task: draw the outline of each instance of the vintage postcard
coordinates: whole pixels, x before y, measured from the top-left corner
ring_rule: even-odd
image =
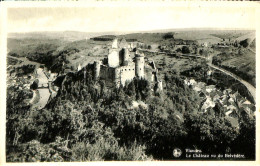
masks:
[[[1,163],[5,164],[40,162],[78,162],[101,161],[147,161],[151,164],[166,160],[168,164],[192,161],[228,161],[232,164],[248,164],[256,165],[259,160],[259,146],[257,142],[259,105],[256,88],[259,83],[257,76],[257,52],[259,55],[259,19],[260,4],[255,2],[137,2],[115,2],[67,3],[63,2],[47,3],[1,3],[1,53],[2,57],[1,84]]]

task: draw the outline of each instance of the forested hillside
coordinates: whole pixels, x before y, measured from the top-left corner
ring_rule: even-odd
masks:
[[[239,117],[240,128],[236,128],[220,113],[215,111],[205,113],[201,112],[200,107],[201,100],[198,93],[188,86],[184,84],[183,77],[171,74],[165,76],[167,92],[153,92],[149,87],[149,81],[136,79],[124,87],[107,89],[104,82],[92,79],[92,73],[88,71],[84,78],[84,68],[81,71],[67,74],[62,82],[61,87],[56,98],[49,103],[45,108],[39,111],[33,110],[20,112],[25,108],[21,107],[7,107],[8,124],[7,141],[7,161],[75,161],[98,160],[172,160],[172,150],[177,147],[182,149],[195,147],[202,150],[205,153],[238,153],[245,154],[246,159],[254,159],[254,119],[246,114]],[[20,98],[24,95],[20,93]],[[139,104],[133,104],[134,101]]]

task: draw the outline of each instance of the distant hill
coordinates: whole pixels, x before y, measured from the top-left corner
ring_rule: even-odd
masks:
[[[247,30],[191,30],[189,31],[179,31],[175,36],[176,39],[191,40],[196,40],[200,43],[209,42],[213,44],[219,43],[220,42],[224,39],[228,39],[231,38],[231,40],[237,38],[239,38],[245,35],[253,33],[255,31]]]
[[[194,29],[169,29],[165,30],[143,31],[130,33],[122,32],[90,32],[68,31],[56,31],[48,32],[50,31],[42,32],[37,32],[15,33],[9,33],[8,38],[22,39],[26,38],[43,39],[43,38],[63,40],[66,41],[74,41],[93,38],[98,37],[111,39],[111,40],[117,36],[124,37],[129,40],[136,39],[141,42],[151,43],[150,44],[162,41],[165,34],[169,32],[173,32],[176,39],[191,40],[196,40],[200,43],[206,42],[210,42],[215,43],[220,41],[224,38],[231,38],[229,37],[241,39],[247,37],[249,34],[250,38],[255,36],[255,31],[245,30],[218,30],[198,29]]]
[[[162,37],[166,34],[164,33],[132,33],[130,34],[120,35],[120,37],[124,37],[126,40],[131,39],[136,39],[141,42],[148,44],[156,43],[161,41],[165,39]]]
[[[60,32],[56,31],[50,32],[45,31],[47,32],[36,32],[18,33],[10,33],[8,34],[8,38],[22,39],[26,38],[43,39],[43,38],[46,39],[46,38],[51,39],[57,39],[67,41],[75,41],[80,40],[87,39],[98,36],[111,34],[112,35],[117,33],[111,32],[96,32],[98,33],[92,32],[88,32],[70,31],[66,31]]]
[[[255,37],[255,31],[249,30],[217,30],[197,29],[185,29],[183,30],[168,30],[160,31],[156,32],[156,31],[141,33],[135,33],[120,35],[120,37],[124,37],[127,39],[137,39],[138,41],[150,44],[155,43],[161,42],[166,39],[164,39],[164,35],[165,35],[170,32],[174,34],[174,39],[178,39],[196,41],[200,43],[206,43],[204,42],[215,44],[220,42],[224,39],[223,38],[227,39],[231,37],[236,38],[240,40],[247,38],[250,38]]]

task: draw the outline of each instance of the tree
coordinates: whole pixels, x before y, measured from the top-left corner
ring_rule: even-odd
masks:
[[[222,153],[228,151],[232,145],[233,141],[237,138],[238,134],[238,132],[224,117],[206,116],[205,114],[201,115],[189,113],[185,115],[185,119],[184,123],[187,130],[189,141],[188,146],[196,146],[206,152],[215,153]]]
[[[189,47],[185,46],[182,47],[182,52],[183,54],[187,54],[190,53]]]
[[[174,33],[170,32],[166,33],[163,37],[165,39],[174,39]]]
[[[249,43],[250,39],[246,39],[241,41],[240,42],[239,44],[245,48],[249,46]]]
[[[177,48],[176,51],[177,53],[182,52],[182,49],[181,48]]]
[[[237,153],[244,154],[246,158],[251,160],[255,160],[256,156],[255,146],[256,144],[256,124],[255,117],[252,117],[248,115],[248,114],[244,112],[244,113],[239,119],[240,126],[239,130],[239,134],[235,141],[234,140],[232,149]]]
[[[37,89],[38,89],[38,85],[39,81],[37,78],[30,87],[30,88],[34,90]]]

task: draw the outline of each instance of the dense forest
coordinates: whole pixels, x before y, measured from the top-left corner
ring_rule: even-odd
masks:
[[[160,92],[151,90],[151,82],[141,79],[135,79],[124,87],[116,88],[117,87],[107,88],[106,82],[99,80],[94,80],[91,71],[86,67],[78,72],[73,73],[69,73],[57,83],[60,87],[57,96],[48,103],[44,109],[40,110],[30,109],[30,105],[26,104],[22,101],[25,96],[29,96],[22,91],[17,91],[14,97],[12,92],[7,94],[7,162],[28,161],[78,161],[101,160],[160,160],[187,159],[184,154],[179,158],[173,158],[172,152],[174,148],[179,148],[184,151],[186,148],[199,149],[204,153],[215,154],[223,154],[227,153],[238,154],[244,154],[246,160],[255,160],[255,118],[246,114],[243,108],[238,108],[241,113],[238,118],[239,122],[238,128],[231,125],[217,106],[211,111],[205,113],[200,110],[201,99],[198,93],[184,83],[184,76],[169,73],[164,75],[165,87],[166,91]]]

